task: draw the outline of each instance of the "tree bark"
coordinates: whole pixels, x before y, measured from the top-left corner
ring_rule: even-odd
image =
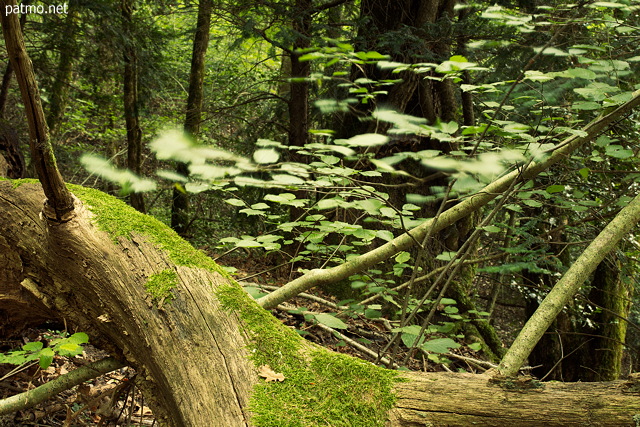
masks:
[[[0,236],[10,257],[0,265],[0,285],[23,283],[54,312],[91,336],[90,340],[136,368],[141,388],[162,425],[202,427],[213,423],[220,426],[291,425],[279,421],[293,411],[314,412],[322,402],[315,398],[300,398],[298,393],[332,390],[338,401],[351,397],[377,407],[381,402],[362,390],[371,376],[390,372],[349,357],[337,355],[307,343],[237,290],[236,309],[218,295],[221,288],[238,286],[215,271],[215,264],[193,249],[167,227],[100,192],[73,186],[73,190],[83,201],[72,221],[50,228],[40,216],[42,193],[40,185],[24,183],[16,187],[9,181],[0,181]],[[633,418],[638,412],[639,381],[584,384],[539,384],[534,381],[495,378],[465,374],[405,373],[390,391],[397,401],[387,413],[389,426],[490,425],[548,426],[553,425],[633,425]],[[284,382],[270,385],[257,378],[257,366],[260,346],[275,342],[274,350],[266,353],[269,365],[276,366],[286,354],[297,354],[301,365],[287,374]],[[347,423],[361,416],[357,408],[346,407],[347,413],[335,411],[331,403],[320,412],[315,425],[382,425],[384,421]],[[170,271],[175,277],[167,297],[149,292],[151,279]],[[309,381],[306,369],[331,354],[335,362],[324,374]],[[253,404],[261,392],[272,417],[281,414],[270,422],[260,421],[264,408]],[[282,407],[270,401],[269,395],[283,392],[288,402]],[[244,311],[248,308],[260,328],[266,325],[273,329],[254,329]],[[358,379],[357,369],[369,374]],[[110,223],[120,214],[123,222]],[[336,375],[335,383],[326,377]],[[303,379],[296,383],[296,374]]]
[[[13,190],[10,181],[0,181],[0,235],[9,251],[9,264],[0,266],[0,278],[12,281],[14,287],[28,279],[33,283],[29,290],[47,306],[75,327],[88,333],[94,343],[139,369],[140,386],[145,389],[152,408],[160,421],[172,426],[207,426],[213,419],[225,426],[246,426],[248,421],[247,404],[251,388],[257,381],[257,376],[248,358],[247,337],[241,330],[237,315],[223,311],[212,291],[229,280],[214,271],[175,264],[166,253],[150,240],[150,235],[135,234],[128,238],[119,238],[117,243],[93,223],[89,211],[79,205],[75,219],[55,227],[48,227],[38,214],[41,209],[42,193],[39,184],[23,184]],[[174,273],[170,294],[155,296],[144,288],[152,277],[167,271]],[[132,209],[114,199],[113,212],[129,212],[133,218],[138,218]]]
[[[622,372],[622,365],[627,329],[627,322],[623,319],[628,319],[633,295],[633,288],[622,280],[622,268],[620,260],[614,253],[598,264],[591,284],[593,288],[589,294],[589,300],[603,310],[594,317],[596,328],[585,328],[585,332],[594,334],[593,339],[587,344],[588,350],[584,352],[585,366],[591,367],[586,372],[584,381],[609,381],[619,379]]]
[[[564,427],[571,426],[634,426],[638,417],[638,377],[625,381],[594,383],[541,383],[526,377],[515,379],[493,378],[482,375],[451,373],[429,374],[409,373],[402,376],[410,381],[396,385],[398,400],[390,415],[390,426],[493,426],[500,427],[512,425],[520,427],[533,426],[547,427],[552,426]]]

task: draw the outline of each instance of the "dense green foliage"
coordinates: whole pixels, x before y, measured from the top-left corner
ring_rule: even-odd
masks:
[[[144,191],[149,212],[167,224],[173,188],[192,194],[189,234],[192,243],[222,253],[243,251],[289,269],[288,276],[340,264],[379,246],[466,198],[500,175],[546,157],[555,144],[570,135],[580,135],[582,125],[630,99],[639,86],[638,3],[632,0],[571,4],[531,2],[472,3],[364,1],[324,2],[313,1],[217,2],[205,67],[203,120],[197,141],[177,130],[183,121],[196,8],[190,1],[136,2],[133,36],[124,35],[119,7],[109,1],[70,2],[76,16],[29,16],[25,29],[47,109],[63,100],[64,117],[53,133],[60,167],[68,181],[96,187],[123,196]],[[637,192],[638,134],[636,113],[612,126],[585,147],[534,180],[518,184],[484,210],[381,264],[330,287],[338,302],[321,313],[297,307],[306,320],[345,330],[350,319],[382,323],[389,337],[378,351],[399,365],[413,367],[406,349],[417,349],[433,363],[454,363],[445,355],[454,350],[499,354],[502,347],[491,326],[498,318],[515,318],[518,327],[603,225]],[[632,305],[639,249],[635,238],[629,238],[607,262],[618,279],[618,302],[601,297],[603,283],[590,279],[554,331],[559,342],[544,344],[565,353],[549,352],[556,359],[540,361],[545,373],[554,369],[566,378],[588,378],[575,367],[593,365],[590,354],[605,345],[575,337],[602,336],[612,320],[603,314],[610,311],[637,324],[637,304]],[[134,44],[139,60],[139,108],[145,148],[142,178],[127,170],[122,91],[122,46]],[[100,212],[108,232],[128,234],[135,231],[155,239],[158,231],[125,208],[128,220],[109,224],[110,212]],[[210,266],[201,252],[194,254],[174,235],[156,241],[180,264]],[[74,52],[66,94],[59,92],[67,51]],[[26,136],[19,109],[9,106],[4,116]],[[102,208],[98,196],[74,186],[79,198],[90,197],[92,210]],[[174,173],[175,161],[189,164],[189,177]],[[640,339],[636,331],[627,338],[628,349],[637,349]],[[419,4],[434,5],[434,15],[429,17]],[[170,287],[158,291],[157,299],[170,298]],[[638,359],[626,363],[637,368]]]

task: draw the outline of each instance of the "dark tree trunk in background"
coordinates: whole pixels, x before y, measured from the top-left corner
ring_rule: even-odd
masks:
[[[202,118],[205,68],[205,59],[209,41],[209,35],[211,22],[212,6],[212,0],[200,0],[199,4],[196,31],[194,37],[192,56],[184,130],[192,136],[196,138],[200,131],[200,126]],[[189,195],[181,188],[175,187],[173,193],[171,215],[171,226],[179,235],[185,235],[189,224]],[[177,173],[186,176],[190,173],[187,164],[178,163],[176,169]]]
[[[77,23],[78,11],[77,7],[71,7],[65,19],[64,32],[60,42],[58,68],[51,88],[51,92],[47,122],[52,134],[56,134],[60,124],[63,119],[68,98],[68,93],[72,80],[74,57],[77,53],[77,45],[75,39],[77,31]]]
[[[6,47],[21,93],[29,126],[30,138],[31,158],[43,187],[44,193],[47,199],[43,212],[48,219],[57,222],[65,222],[73,216],[74,202],[72,195],[66,187],[57,167],[51,145],[33,68],[31,61],[26,51],[18,17],[14,14],[2,14],[0,16]],[[15,0],[2,0],[0,4],[3,9],[7,6],[16,6]]]
[[[586,337],[588,341],[582,350],[584,371],[581,376],[580,381],[609,381],[619,379],[622,373],[623,350],[626,339],[627,324],[632,298],[632,287],[622,281],[620,260],[613,255],[601,262],[595,271],[592,283],[592,289],[588,297],[589,301],[595,304],[600,311],[596,314],[594,321],[596,327],[592,329],[585,328]],[[589,338],[590,333],[593,337]]]
[[[123,48],[124,70],[123,78],[124,84],[124,108],[127,136],[127,165],[129,169],[137,175],[141,175],[142,157],[142,132],[140,127],[138,109],[138,72],[139,68],[138,63],[137,49],[134,37],[134,25],[132,20],[133,16],[134,0],[121,0],[121,10],[123,21],[123,27],[125,39]],[[131,206],[141,212],[145,212],[144,199],[142,193],[132,193],[129,197]]]
[[[25,160],[19,145],[19,138],[17,133],[10,123],[3,119],[0,119],[0,154],[4,159],[6,163],[6,170],[5,177],[10,178],[24,178],[26,175],[26,167]]]
[[[9,89],[12,77],[13,77],[13,69],[12,65],[10,61],[8,61],[7,66],[4,73],[0,87],[0,119],[4,119],[5,115]],[[21,29],[23,29],[26,22],[27,14],[21,14],[19,21]],[[26,0],[20,3],[26,5],[30,4],[30,0]]]
[[[289,135],[288,142],[290,146],[303,146],[307,143],[309,128],[309,84],[307,80],[310,74],[310,61],[300,62],[299,58],[302,54],[298,50],[310,47],[310,32],[312,20],[311,13],[312,4],[311,0],[296,0],[293,15],[293,28],[296,34],[296,38],[293,45],[293,49],[290,53],[291,69],[290,97],[288,102],[289,120]]]
[[[421,62],[440,63],[449,59],[456,44],[458,49],[464,49],[464,36],[455,34],[453,28],[455,0],[362,0],[360,18],[362,22],[357,36],[356,51],[375,51],[390,56],[393,61],[411,64]],[[376,101],[357,107],[358,112],[339,118],[344,121],[337,126],[340,137],[348,138],[356,134],[369,133],[386,133],[392,125],[384,122],[360,120],[378,106],[425,119],[427,123],[459,121],[455,85],[451,79],[437,80],[407,71],[396,74],[373,65],[361,65],[352,68],[351,81],[363,77],[378,81],[399,79],[403,80],[390,87],[384,87],[388,94],[376,97]],[[433,236],[425,247],[425,271],[429,271],[444,264],[434,258],[439,254],[446,251],[457,252],[474,229],[478,216],[474,214],[463,219],[451,227]],[[386,157],[396,151],[417,151],[430,149],[448,152],[459,148],[456,144],[438,141],[428,137],[408,137],[390,134],[391,148],[381,147],[377,153],[378,157]],[[432,172],[425,169],[417,162],[408,160],[397,166],[414,176],[428,181],[411,188],[410,193],[432,194],[430,187],[446,188],[448,180],[438,174],[430,178]],[[455,299],[466,309],[475,310],[469,288],[474,276],[473,267],[464,267],[455,279],[448,291],[448,296]],[[504,350],[492,326],[482,321],[474,322],[469,333],[482,339],[496,356],[503,354]],[[406,202],[406,177],[391,177],[384,183],[392,185],[380,189],[389,194],[389,202],[400,209]],[[439,208],[439,204],[426,204],[420,213],[421,217],[433,217]],[[466,98],[463,124],[473,123],[472,106]],[[428,76],[442,77],[433,71]]]

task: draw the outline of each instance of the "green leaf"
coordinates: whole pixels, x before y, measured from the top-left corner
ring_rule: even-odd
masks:
[[[443,261],[448,261],[452,260],[455,256],[457,252],[453,251],[446,251],[436,256],[436,259]]]
[[[229,199],[225,200],[225,203],[228,203],[233,206],[240,206],[244,207],[244,203],[242,200],[238,199]]]
[[[89,342],[89,338],[87,334],[83,332],[77,332],[79,333],[75,333],[68,338],[66,339],[70,342],[80,345],[80,344],[84,344]]]
[[[452,349],[458,348],[461,346],[450,338],[440,338],[428,341],[422,344],[421,347],[423,350],[441,354],[444,353],[448,353]]]
[[[550,194],[552,194],[562,192],[565,190],[565,186],[563,185],[551,185],[546,188],[546,192]]]
[[[406,263],[411,257],[410,253],[405,251],[402,251],[396,255],[395,260],[398,263]]]
[[[39,365],[41,369],[45,369],[49,367],[50,366],[52,362],[54,357],[54,353],[53,349],[49,348],[45,348],[41,350],[39,360]]]
[[[332,315],[327,313],[319,313],[314,316],[317,321],[325,325],[334,329],[346,329],[347,325],[343,321]]]
[[[380,214],[386,217],[391,218],[395,218],[397,215],[397,213],[395,209],[387,207],[384,207],[380,208]]]
[[[587,180],[590,172],[590,169],[586,167],[584,168],[582,168],[578,171],[580,175],[581,175],[583,179]]]
[[[629,158],[633,156],[633,151],[626,149],[619,145],[608,145],[605,149],[606,154],[609,156],[620,159],[625,159]]]
[[[279,154],[276,150],[272,149],[260,149],[255,151],[253,157],[256,162],[260,164],[264,164],[275,163],[279,160]]]
[[[68,342],[55,347],[61,356],[72,357],[83,353],[83,347],[75,343]]]
[[[492,225],[491,226],[487,226],[483,227],[483,230],[493,233],[498,232],[501,230],[499,227]]]
[[[357,147],[366,147],[383,145],[387,143],[389,139],[388,136],[372,133],[357,135],[351,138],[344,140],[336,140],[336,143],[340,143],[348,146]]]
[[[483,348],[482,347],[481,343],[473,343],[466,346],[470,349],[474,351],[479,351]]]
[[[525,199],[527,200],[523,200],[523,204],[524,204],[531,207],[537,208],[542,206],[544,205],[540,202],[535,200],[529,199]]]
[[[30,342],[23,345],[22,348],[25,351],[35,352],[41,350],[43,346],[43,342],[37,341],[39,342]]]
[[[378,230],[376,233],[376,237],[378,237],[386,241],[390,241],[394,239],[394,236],[392,232],[387,230]]]

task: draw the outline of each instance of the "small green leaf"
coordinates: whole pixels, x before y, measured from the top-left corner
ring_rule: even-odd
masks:
[[[350,146],[361,147],[365,147],[383,145],[387,143],[389,139],[386,135],[375,134],[370,133],[366,134],[357,135],[351,138],[344,140],[338,140],[335,142]]]
[[[387,230],[378,230],[376,233],[376,237],[378,237],[386,241],[390,241],[394,239],[394,236],[392,232]]]
[[[563,185],[551,185],[546,188],[546,192],[550,194],[552,194],[562,192],[565,190],[565,186]]]
[[[43,342],[37,341],[39,342],[30,342],[23,345],[22,348],[24,351],[28,351],[35,352],[41,350],[43,346]]]
[[[481,343],[473,343],[468,345],[468,348],[474,351],[479,351],[483,348],[482,347]]]
[[[537,208],[542,206],[544,205],[540,202],[535,200],[529,199],[525,200],[523,200],[523,204],[524,204],[531,207]]]
[[[457,252],[446,251],[436,256],[436,259],[443,261],[448,261],[452,260],[455,256]]]
[[[49,348],[45,348],[40,351],[39,365],[41,369],[45,369],[49,367],[50,366],[52,362],[54,357],[54,353],[53,349]]]
[[[256,162],[260,164],[264,164],[275,163],[279,160],[279,154],[276,150],[272,149],[260,149],[255,151],[253,157]]]
[[[582,168],[578,171],[580,175],[581,175],[583,179],[587,180],[590,172],[590,169],[586,167],[584,168]]]
[[[80,344],[84,344],[89,342],[89,338],[87,334],[83,332],[77,332],[79,333],[75,333],[68,338],[69,342],[71,342],[80,345]]]
[[[226,199],[225,202],[231,205],[240,207],[244,207],[245,205],[245,204],[242,200],[234,198],[232,199]]]
[[[461,346],[450,338],[440,338],[428,341],[421,345],[422,350],[443,354],[441,353],[447,353],[453,348],[458,348]]]
[[[325,325],[334,329],[346,329],[347,325],[343,321],[332,315],[327,313],[319,313],[314,316],[317,321]]]
[[[398,263],[406,263],[411,257],[410,253],[405,251],[402,251],[396,255],[395,260]]]

